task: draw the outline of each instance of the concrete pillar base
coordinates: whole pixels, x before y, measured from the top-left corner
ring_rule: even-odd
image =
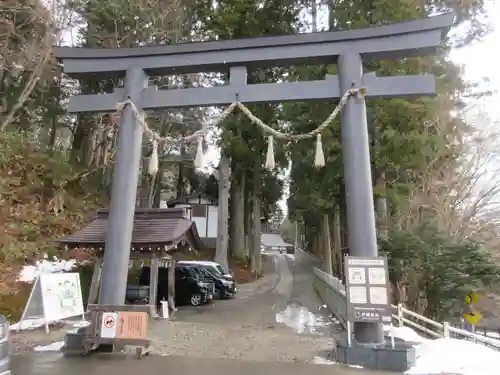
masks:
[[[409,343],[397,340],[393,349],[389,338],[385,342],[380,344],[369,345],[352,342],[350,348],[347,344],[347,340],[339,340],[336,344],[336,362],[351,365],[363,366],[365,369],[378,370],[387,370],[391,371],[404,372],[414,365],[416,359],[415,348]]]
[[[83,344],[83,341],[85,334],[86,327],[78,328],[76,332],[70,332],[66,334],[65,339],[65,343],[62,350],[65,355],[81,355],[87,352]]]

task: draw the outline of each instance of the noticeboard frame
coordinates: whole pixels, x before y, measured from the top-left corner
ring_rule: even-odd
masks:
[[[347,308],[347,316],[349,321],[354,322],[381,322],[387,324],[391,324],[392,320],[391,297],[391,286],[389,278],[387,257],[383,256],[373,257],[363,257],[345,256],[345,279]],[[386,303],[373,303],[375,295],[380,299]],[[354,300],[354,295],[358,292],[357,300]],[[377,277],[382,280],[376,281]]]

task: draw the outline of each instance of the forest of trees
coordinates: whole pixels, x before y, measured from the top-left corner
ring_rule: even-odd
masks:
[[[368,102],[368,119],[372,145],[372,171],[381,251],[389,256],[395,301],[403,301],[422,314],[438,318],[456,314],[457,302],[468,289],[479,288],[488,291],[498,283],[498,195],[500,188],[500,176],[495,170],[497,143],[494,122],[477,111],[470,115],[475,99],[487,94],[464,80],[460,68],[449,60],[449,51],[479,41],[488,31],[484,0],[469,1],[447,0],[259,0],[178,0],[174,1],[136,0],[1,0],[0,26],[1,50],[0,91],[0,276],[0,295],[15,292],[18,268],[43,254],[62,256],[53,241],[88,222],[97,208],[108,204],[115,149],[117,116],[100,114],[71,116],[64,111],[69,96],[74,94],[108,92],[123,84],[119,79],[75,81],[66,77],[52,54],[52,45],[69,45],[85,47],[126,47],[358,28],[419,18],[450,10],[457,12],[457,22],[437,56],[393,61],[365,61],[365,69],[384,75],[431,73],[437,77],[437,98],[375,100]],[[249,258],[253,273],[260,274],[260,247],[261,217],[283,220],[277,204],[286,184],[289,188],[287,223],[298,223],[305,247],[323,259],[324,270],[339,276],[342,249],[347,247],[342,161],[338,120],[322,134],[326,168],[313,168],[314,140],[292,143],[275,142],[277,168],[271,172],[263,167],[267,144],[263,132],[238,111],[219,126],[219,137],[209,139],[204,146],[221,148],[221,166],[211,175],[195,172],[192,161],[197,146],[188,142],[173,142],[160,148],[159,174],[152,178],[142,171],[138,203],[144,207],[159,205],[160,198],[179,196],[194,191],[218,197],[217,180],[230,179],[229,253],[234,257]],[[249,106],[255,115],[274,128],[292,134],[310,131],[326,119],[336,104],[326,101]],[[148,125],[160,134],[180,139],[215,121],[213,109],[160,110],[147,113]],[[249,83],[320,79],[336,70],[334,65],[322,66],[298,66],[249,72]],[[226,76],[213,74],[155,77],[157,88],[196,87],[202,85],[220,85]],[[144,141],[144,160],[151,155],[151,144]]]

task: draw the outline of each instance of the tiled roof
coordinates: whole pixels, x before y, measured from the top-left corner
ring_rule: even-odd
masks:
[[[132,248],[160,246],[175,244],[181,240],[186,236],[190,238],[192,243],[196,244],[198,249],[203,249],[204,245],[199,236],[194,222],[183,218],[183,209],[177,209],[136,209],[134,217],[134,222],[132,236]],[[89,224],[71,235],[58,240],[61,246],[75,247],[104,248],[108,224],[108,217],[109,211],[105,209],[98,210],[96,218]]]

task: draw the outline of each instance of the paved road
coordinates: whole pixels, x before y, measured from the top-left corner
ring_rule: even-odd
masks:
[[[171,321],[153,321],[150,335],[155,345],[152,356],[139,360],[121,355],[98,355],[79,358],[65,358],[58,352],[19,355],[13,358],[13,374],[28,375],[82,375],[90,373],[97,375],[118,372],[125,375],[143,372],[156,373],[170,370],[184,375],[199,374],[200,370],[206,375],[233,375],[237,372],[241,374],[270,373],[274,375],[297,375],[306,373],[347,375],[359,373],[359,370],[339,365],[327,365],[315,364],[315,357],[334,348],[331,333],[335,328],[324,313],[312,289],[310,271],[311,261],[305,254],[296,254],[296,258],[282,255],[268,255],[264,257],[265,277],[252,285],[243,285],[237,298],[216,303],[198,308],[181,308]]]
[[[114,373],[124,375],[155,374],[210,375],[252,375],[261,374],[284,375],[359,375],[363,374],[376,375],[388,375],[388,373],[366,371],[342,366],[322,365],[275,362],[264,362],[229,359],[218,359],[172,356],[153,356],[139,360],[122,356],[99,356],[65,359],[60,354],[41,354],[37,355],[21,355],[14,358],[13,369],[13,375],[109,375]]]

